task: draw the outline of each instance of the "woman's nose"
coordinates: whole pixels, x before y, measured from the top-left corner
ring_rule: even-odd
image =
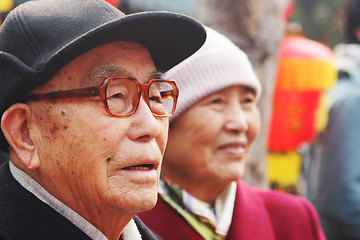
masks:
[[[249,127],[248,118],[246,113],[242,108],[240,103],[236,103],[238,104],[235,104],[226,111],[227,117],[226,115],[226,120],[225,129],[228,131],[235,133],[245,132],[247,131]]]

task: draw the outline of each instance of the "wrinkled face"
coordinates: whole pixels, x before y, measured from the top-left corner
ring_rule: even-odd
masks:
[[[105,209],[113,211],[136,212],[147,210],[153,207],[157,198],[157,188],[160,168],[167,138],[168,118],[155,118],[142,98],[135,114],[129,117],[119,118],[108,116],[98,96],[88,98],[75,98],[52,101],[43,101],[29,102],[36,121],[31,128],[34,143],[41,162],[40,168],[42,185],[55,196],[80,213],[96,214],[96,210],[101,211]],[[40,93],[86,87],[96,86],[105,78],[109,76],[137,78],[141,84],[153,77],[156,69],[148,51],[139,44],[128,42],[115,42],[98,47],[82,55],[67,65],[51,80],[45,85],[36,89],[33,93]]]
[[[212,94],[201,100],[175,120],[170,126],[168,143],[164,159],[164,173],[176,171],[181,178],[176,180],[179,182],[189,181],[193,186],[201,186],[202,184],[227,186],[232,181],[240,179],[244,172],[244,168],[253,142],[258,133],[260,126],[260,118],[259,113],[254,101],[255,96],[252,90],[248,88],[240,86],[234,86]],[[165,175],[171,179],[171,175]]]

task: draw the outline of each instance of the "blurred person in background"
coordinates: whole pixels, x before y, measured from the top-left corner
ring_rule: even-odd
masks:
[[[349,0],[346,10],[346,26],[345,31],[346,43],[339,44],[334,48],[335,58],[335,64],[338,71],[338,79],[337,84],[329,94],[329,98],[330,108],[327,127],[317,138],[310,147],[312,168],[316,170],[311,173],[311,179],[308,185],[309,198],[314,204],[318,211],[326,237],[330,240],[337,240],[360,239],[360,119],[360,28],[360,0]]]
[[[177,112],[170,119],[169,139],[165,153],[159,190],[160,195],[157,204],[153,210],[138,215],[157,235],[164,239],[220,239],[297,240],[325,239],[315,208],[304,198],[282,193],[257,189],[251,187],[241,180],[243,176],[252,145],[260,129],[260,115],[256,104],[261,94],[261,86],[245,53],[224,36],[211,28],[207,28],[207,40],[201,49],[183,62],[166,72],[165,76],[175,80],[181,92],[179,98]]]

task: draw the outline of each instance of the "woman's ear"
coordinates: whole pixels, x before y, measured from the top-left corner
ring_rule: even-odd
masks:
[[[16,154],[26,168],[32,169],[36,169],[40,166],[40,162],[38,156],[37,156],[35,147],[31,139],[28,122],[31,121],[30,116],[31,111],[29,105],[22,103],[16,103],[7,109],[3,115],[1,121],[1,127],[5,137],[10,146],[16,153]]]

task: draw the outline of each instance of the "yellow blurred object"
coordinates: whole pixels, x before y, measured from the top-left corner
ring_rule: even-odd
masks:
[[[278,89],[287,90],[293,90],[295,89],[300,91],[309,90],[319,90],[330,89],[336,81],[337,77],[336,69],[335,71],[333,60],[325,60],[293,59],[280,59],[278,67],[277,85],[276,85]]]
[[[0,12],[8,12],[14,7],[14,3],[13,0],[0,0]]]
[[[318,132],[322,132],[326,128],[328,120],[329,108],[329,104],[328,100],[327,95],[326,93],[323,93],[319,101],[319,106],[315,114],[316,114],[316,119],[315,117],[316,122],[315,123],[315,127]]]
[[[269,152],[267,158],[267,170],[268,178],[270,183],[275,183],[281,187],[286,187],[291,185],[295,185],[300,175],[301,165],[301,155],[295,151],[280,153]]]

